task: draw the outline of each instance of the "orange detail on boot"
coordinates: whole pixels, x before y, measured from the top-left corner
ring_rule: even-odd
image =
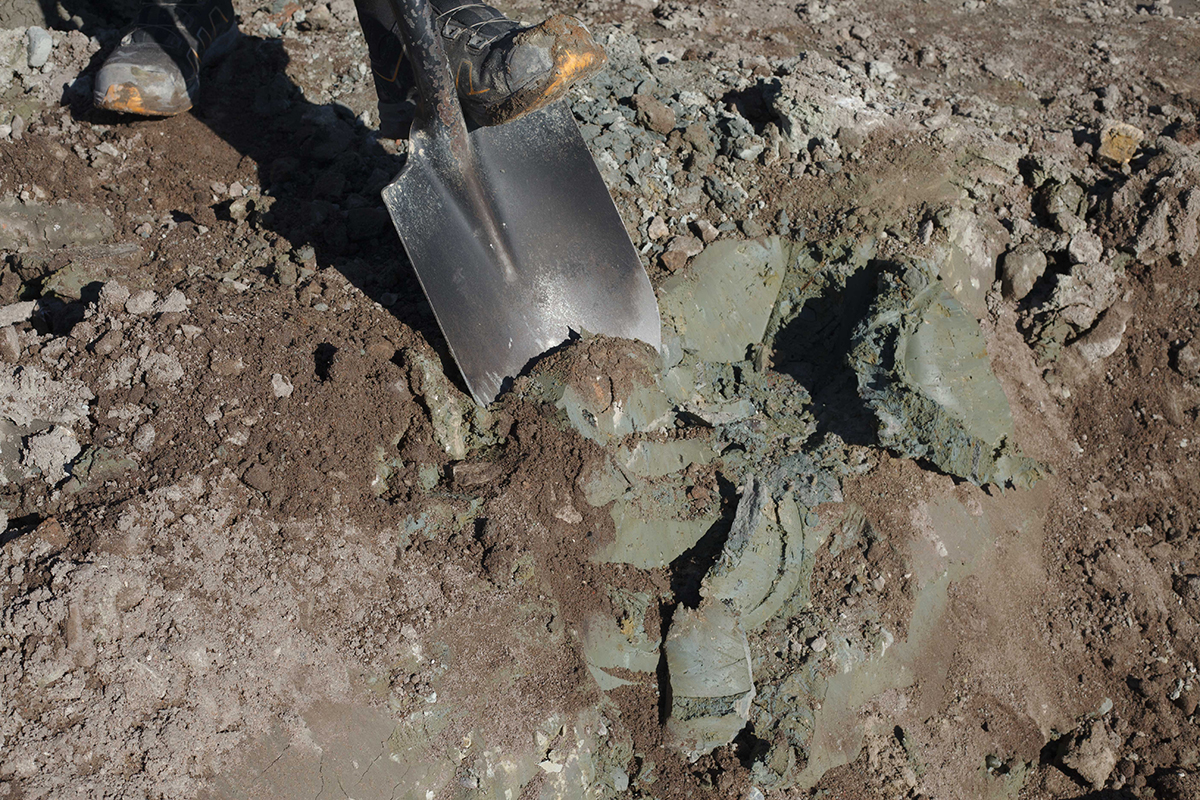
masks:
[[[137,86],[130,84],[111,85],[99,106],[106,110],[149,116],[170,116],[190,109],[191,105],[176,112],[164,112],[160,110],[147,107]]]

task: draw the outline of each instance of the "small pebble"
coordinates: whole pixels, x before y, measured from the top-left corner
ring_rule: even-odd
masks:
[[[272,392],[276,398],[286,398],[291,396],[294,390],[292,382],[280,374],[275,372],[271,379]]]
[[[670,230],[665,221],[661,216],[655,216],[649,224],[647,232],[650,238],[656,240],[665,238],[670,234]]]
[[[819,653],[824,651],[827,647],[827,640],[822,636],[818,636],[810,642],[810,649],[814,652]]]
[[[719,230],[710,222],[705,219],[698,219],[692,225],[706,245],[716,240],[720,234]]]
[[[41,27],[33,26],[27,30],[27,62],[29,67],[33,69],[39,69],[47,63],[53,46],[53,42],[49,33]]]
[[[156,437],[156,431],[153,425],[146,423],[138,428],[132,440],[133,447],[142,452],[148,452],[152,447]]]
[[[1101,159],[1119,165],[1127,164],[1136,153],[1145,135],[1143,131],[1135,126],[1124,123],[1114,123],[1107,126],[1102,130],[1097,155]]]
[[[1009,299],[1020,300],[1029,294],[1035,284],[1045,272],[1047,265],[1047,258],[1040,248],[1030,243],[1023,243],[1004,255],[1000,271],[1003,295]]]
[[[1174,361],[1174,366],[1179,373],[1189,380],[1200,377],[1200,350],[1196,346],[1195,342],[1189,342],[1176,351]]]
[[[18,334],[13,326],[10,325],[0,328],[0,360],[12,363],[16,363],[20,355],[20,350]]]
[[[132,295],[125,304],[125,309],[127,313],[135,315],[141,315],[149,313],[154,307],[158,300],[158,296],[152,290],[143,290]]]

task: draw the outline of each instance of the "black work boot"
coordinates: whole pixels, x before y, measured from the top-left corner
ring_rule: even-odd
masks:
[[[431,0],[465,115],[477,125],[499,125],[559,100],[572,85],[598,72],[607,60],[604,52],[578,19],[558,14],[533,27],[523,27],[491,6],[467,0]],[[357,0],[358,11],[367,39],[380,102],[381,132],[387,136],[403,136],[405,131],[396,129],[397,117],[411,83],[402,47],[388,3],[377,0]]]
[[[97,108],[149,116],[170,116],[190,110],[199,91],[199,76],[201,65],[231,48],[238,34],[237,23],[231,0],[193,0],[189,2],[171,2],[167,0],[143,0],[136,23],[102,65],[95,78],[93,100]]]

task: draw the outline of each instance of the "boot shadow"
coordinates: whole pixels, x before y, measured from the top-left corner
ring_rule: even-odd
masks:
[[[337,102],[313,103],[287,73],[289,58],[281,38],[263,38],[247,33],[246,26],[231,51],[201,70],[201,93],[190,113],[254,166],[261,197],[244,205],[249,221],[237,224],[238,235],[249,235],[254,229],[286,239],[294,253],[311,248],[310,266],[318,270],[331,268],[424,339],[441,357],[447,374],[463,392],[469,394],[436,321],[380,196],[380,190],[394,179],[404,164],[404,143],[381,139],[350,108]],[[103,111],[91,106],[91,79],[119,40],[115,15],[96,16],[87,0],[61,1],[68,11],[78,8],[83,19],[99,20],[79,28],[87,35],[98,35],[108,44],[97,53],[63,99],[75,121],[92,124],[142,126],[170,125],[170,119],[157,120]],[[241,211],[229,197],[207,204],[215,218],[229,223]],[[237,179],[232,174],[219,179],[227,184]],[[205,214],[204,203],[199,203],[196,217]]]

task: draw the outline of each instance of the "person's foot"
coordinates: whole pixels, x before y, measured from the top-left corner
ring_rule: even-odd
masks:
[[[200,66],[228,49],[236,39],[238,31],[231,0],[194,0],[190,2],[170,2],[166,0],[144,0],[136,23],[102,65],[95,78],[93,100],[97,108],[148,116],[172,116],[191,109],[199,92]]]
[[[564,96],[570,87],[598,72],[608,59],[581,22],[571,17],[558,14],[533,27],[522,27],[491,6],[467,0],[433,0],[433,6],[465,115],[478,125],[499,125],[551,104]],[[380,103],[381,133],[402,136],[395,123],[399,109],[403,107],[407,88],[401,78],[406,72],[403,50],[389,18],[369,21],[361,3],[360,12],[369,45]]]
[[[479,124],[494,125],[510,121],[559,100],[572,85],[596,73],[606,62],[606,54],[579,21],[569,16],[556,15],[533,27],[522,28],[487,5],[460,3],[458,7],[438,14],[448,57],[462,103],[467,115]]]

